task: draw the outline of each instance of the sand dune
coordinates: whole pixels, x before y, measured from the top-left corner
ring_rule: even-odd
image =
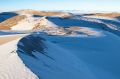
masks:
[[[86,16],[96,16],[107,17],[112,18],[119,17],[120,15],[120,13],[96,13],[94,14],[89,14]]]
[[[0,23],[0,30],[10,30],[12,26],[17,25],[19,21],[20,21],[26,18],[25,17],[24,15],[20,16],[16,16],[6,20]]]
[[[40,11],[28,9],[24,10],[16,11],[16,13],[21,14],[29,14],[43,16],[59,16],[65,18],[67,18],[71,16],[71,14],[70,13],[62,12],[58,12],[50,11],[52,12],[44,11]]]
[[[0,37],[0,45],[7,43],[14,40],[22,38],[24,36],[18,35],[12,35],[10,36],[6,36]]]
[[[120,79],[120,74],[119,76],[120,70],[120,66],[119,62],[120,58],[120,26],[120,21],[116,20],[115,21],[115,17],[119,16],[119,14],[100,14],[86,15],[89,16],[98,16],[114,18],[114,19],[99,18],[86,17],[79,15],[74,14],[75,16],[68,18],[62,18],[58,16],[64,16],[64,13],[60,12],[61,13],[51,12],[36,11],[30,10],[23,10],[18,12],[20,15],[9,19],[1,23],[0,24],[1,35],[0,38],[0,79]],[[34,17],[34,15],[39,15],[38,17]]]
[[[38,79],[36,75],[32,72],[31,71],[31,70],[27,68],[23,62],[19,57],[16,51],[17,47],[16,45],[23,35],[15,35],[11,36],[8,36],[0,37],[0,79]]]

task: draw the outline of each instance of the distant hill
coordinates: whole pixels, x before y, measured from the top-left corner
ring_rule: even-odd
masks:
[[[106,17],[115,18],[120,16],[120,13],[97,13],[93,14],[87,14],[87,16],[95,16]]]
[[[29,14],[43,16],[57,16],[65,18],[70,17],[72,15],[70,13],[62,12],[55,12],[41,11],[35,10],[25,9],[27,10],[22,10],[16,11],[16,13],[21,14]]]

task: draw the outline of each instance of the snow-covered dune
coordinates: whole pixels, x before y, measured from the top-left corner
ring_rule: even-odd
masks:
[[[23,61],[29,69],[30,68],[39,78],[44,79],[67,79],[65,78],[74,79],[118,79],[120,78],[119,73],[120,69],[119,68],[120,64],[119,63],[120,58],[118,57],[120,56],[119,51],[120,41],[120,37],[108,32],[103,32],[104,34],[104,36],[96,37],[72,37],[46,36],[42,36],[38,34],[36,34],[30,35],[21,39],[18,44],[18,48],[17,50],[18,54]]]
[[[5,37],[7,36],[3,37],[0,37],[0,79],[38,79],[36,75],[27,68],[23,62],[19,57],[17,53],[16,54],[17,45],[18,41],[25,35],[14,35],[16,36],[11,36]],[[6,42],[4,41],[7,40]]]
[[[55,13],[53,11],[53,14],[47,12],[42,13],[42,14],[47,15],[47,13],[50,15],[48,16],[47,16],[33,15],[34,11],[25,11],[23,10],[17,13],[20,15],[15,16],[0,23],[0,75],[0,79],[120,79],[120,62],[119,64],[120,58],[120,21],[115,17],[93,16],[88,16],[76,14],[72,14],[72,16],[65,18],[61,17],[59,17],[64,15],[64,13],[60,13],[59,16],[55,14],[57,16],[51,16]],[[37,10],[38,14],[40,13]]]
[[[96,79],[96,78],[89,70],[85,63],[76,56],[74,55],[69,51],[63,48],[59,47],[59,46],[48,41],[42,38],[38,35],[30,35],[20,40],[18,44],[18,51],[17,49],[18,54],[23,61],[26,65],[27,66],[36,74],[37,74],[38,77],[42,79],[67,79],[65,78],[74,79],[81,79],[79,78],[88,79],[86,78],[92,79]],[[69,74],[69,76],[66,75]],[[29,43],[30,42],[32,43]]]

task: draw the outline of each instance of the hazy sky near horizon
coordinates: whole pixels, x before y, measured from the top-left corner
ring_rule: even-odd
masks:
[[[43,10],[76,10],[91,11],[120,11],[120,0],[0,0],[0,11],[4,11],[15,10],[24,9],[28,9]]]

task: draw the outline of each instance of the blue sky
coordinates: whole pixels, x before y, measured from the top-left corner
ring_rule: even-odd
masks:
[[[43,10],[76,10],[91,11],[120,11],[120,0],[0,0],[0,11],[16,10],[23,9],[28,9]]]

